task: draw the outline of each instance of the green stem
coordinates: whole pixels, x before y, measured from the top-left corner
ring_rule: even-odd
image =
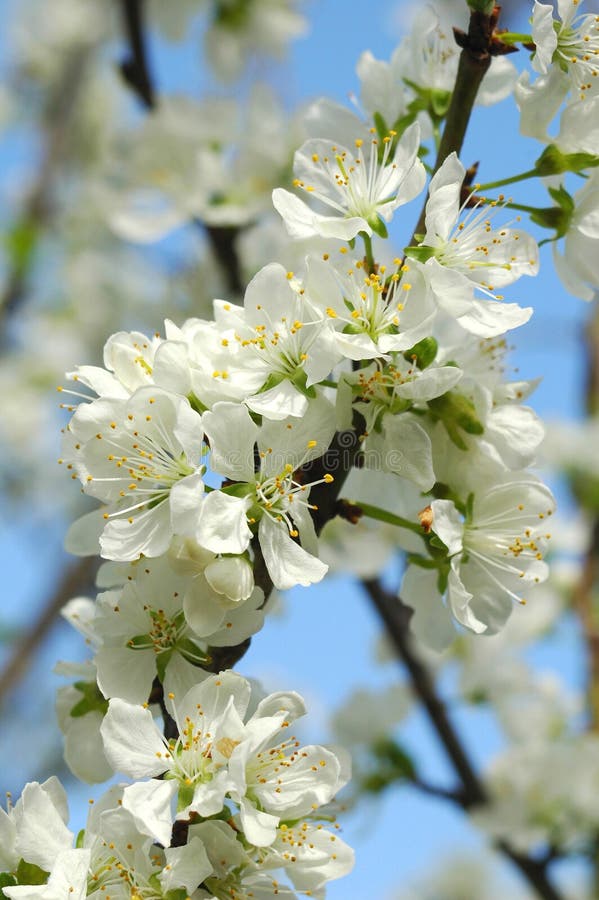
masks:
[[[533,214],[541,211],[541,208],[515,203],[508,201],[506,202],[491,198],[481,197],[476,196],[479,202],[491,205],[496,205],[501,204],[502,207]]]
[[[534,42],[531,34],[512,32],[503,32],[498,35],[502,43],[511,45],[516,43],[533,44]]]
[[[538,175],[537,169],[532,169],[523,173],[495,181],[483,184],[476,184],[476,191],[484,191],[497,188],[534,177]]]
[[[364,515],[375,520],[410,530],[424,538],[424,533],[421,525],[373,505],[358,502],[357,504]]]
[[[363,231],[361,231],[360,234],[363,239],[365,248],[365,255],[368,267],[369,272],[370,274],[374,273],[375,269],[375,263],[372,246],[372,240],[370,236]]]

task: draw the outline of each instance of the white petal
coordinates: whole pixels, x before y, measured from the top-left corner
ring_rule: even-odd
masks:
[[[259,527],[259,538],[266,566],[275,587],[282,591],[297,585],[307,586],[320,581],[328,570],[328,566],[309,554],[298,544],[292,540],[284,523],[273,522],[269,517],[263,515]]]
[[[401,589],[401,600],[414,610],[410,622],[410,630],[423,645],[440,653],[452,643],[456,636],[451,617],[442,600],[437,587],[438,572],[415,565],[409,565],[403,579]]]
[[[525,324],[530,318],[533,312],[531,307],[523,308],[514,303],[505,303],[497,301],[484,301],[473,298],[471,302],[471,307],[468,313],[459,316],[457,321],[464,329],[477,336],[485,338],[499,336],[507,331]]]
[[[243,553],[248,547],[252,537],[252,533],[247,522],[246,514],[252,502],[250,497],[237,497],[226,494],[221,491],[213,491],[206,496],[203,504],[202,515],[196,533],[196,538],[199,544],[215,553]]]
[[[453,502],[448,500],[434,500],[430,503],[433,515],[432,529],[444,543],[448,549],[449,556],[461,552],[463,546],[462,542],[464,529],[464,525],[460,515]]]
[[[270,389],[250,397],[245,402],[250,409],[269,419],[280,420],[288,416],[303,417],[308,407],[308,400],[289,380],[285,379],[279,384]]]
[[[244,405],[224,402],[215,404],[211,411],[207,411],[203,417],[203,424],[210,442],[212,467],[221,474],[235,481],[252,482],[254,475],[254,448],[259,430]]]
[[[138,782],[124,788],[122,805],[133,817],[139,829],[167,847],[170,845],[173,820],[171,809],[171,804],[179,786],[175,780],[152,780],[145,782]]]
[[[183,887],[191,895],[204,880],[214,871],[208,857],[204,846],[199,837],[192,837],[186,845],[173,848],[167,847],[165,854],[167,864],[158,877],[164,892]]]
[[[366,220],[360,217],[350,217],[346,218],[320,215],[311,210],[309,206],[299,198],[284,189],[278,188],[273,191],[273,204],[283,219],[288,232],[292,238],[301,239],[317,236],[335,238],[345,241],[351,240],[357,236],[359,232],[364,231],[370,236],[373,232]]]
[[[107,757],[114,770],[128,775],[133,778],[140,778],[162,774],[170,768],[170,755],[166,749],[163,737],[155,723],[149,709],[130,704],[118,698],[110,699],[109,708],[102,725],[101,732]]]

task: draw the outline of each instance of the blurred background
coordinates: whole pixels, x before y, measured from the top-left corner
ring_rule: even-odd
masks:
[[[60,466],[60,430],[67,420],[55,388],[76,364],[100,363],[105,338],[116,330],[158,331],[165,318],[208,317],[213,296],[240,301],[243,286],[260,266],[275,258],[292,267],[295,256],[269,203],[272,187],[289,184],[293,151],[302,141],[301,110],[320,95],[351,104],[360,90],[354,67],[364,49],[386,61],[408,29],[420,4],[390,0],[367,4],[334,0],[298,2],[286,21],[246,34],[235,25],[240,3],[148,0],[144,7],[144,34],[154,91],[145,106],[122,77],[129,46],[121,4],[104,0],[2,0],[0,40],[0,193],[0,450],[2,603],[0,609],[0,789],[18,795],[25,782],[58,773],[68,788],[74,822],[81,827],[87,801],[105,788],[76,783],[62,762],[62,737],[53,712],[56,690],[65,681],[51,672],[57,660],[86,660],[86,643],[57,614],[71,596],[93,594],[94,563],[68,558],[61,546],[71,520],[89,507]],[[426,718],[411,694],[405,674],[382,639],[379,624],[357,579],[334,571],[350,555],[359,576],[380,563],[391,586],[400,570],[387,534],[332,535],[325,551],[334,572],[323,584],[284,596],[238,668],[270,689],[294,688],[305,696],[310,712],[303,736],[354,744],[360,797],[351,795],[342,821],[345,838],[358,852],[355,873],[328,889],[330,900],[422,898],[432,900],[492,900],[534,897],[507,863],[492,853],[485,822],[474,823],[426,784],[452,788],[455,776]],[[541,276],[513,288],[510,298],[536,309],[532,321],[513,335],[509,365],[523,378],[543,377],[531,403],[551,427],[545,454],[561,508],[555,543],[555,578],[517,618],[507,638],[460,640],[444,658],[427,658],[454,722],[480,773],[498,767],[506,784],[521,764],[542,773],[558,770],[545,757],[537,763],[529,742],[585,734],[596,725],[585,699],[591,673],[587,651],[595,575],[588,572],[594,510],[593,434],[583,420],[594,401],[595,358],[593,308],[566,293],[552,271],[551,246],[545,246]],[[479,177],[485,182],[529,168],[540,151],[533,141],[518,137],[518,111],[510,100],[475,111],[462,156],[465,166],[480,160]],[[177,199],[176,210],[148,205],[148,229],[137,242],[124,238],[115,209],[132,170],[157,172]],[[552,867],[567,896],[592,896],[588,841],[567,833],[569,859]],[[197,148],[219,145],[219,160],[211,171],[210,201],[200,213],[207,189],[196,169]],[[501,22],[512,31],[528,31],[528,4],[504,2]],[[388,739],[425,774],[418,780],[367,739]],[[464,25],[466,3],[441,3],[448,20]],[[541,185],[519,191],[519,202],[547,204]],[[397,248],[403,247],[414,224],[404,217],[397,224]],[[590,799],[599,787],[599,760],[586,781]],[[170,223],[167,236],[152,234],[152,216]],[[528,65],[527,52],[510,57],[519,68]],[[360,710],[358,734],[348,712]],[[161,122],[144,108],[155,103]],[[512,808],[514,834],[522,826]]]

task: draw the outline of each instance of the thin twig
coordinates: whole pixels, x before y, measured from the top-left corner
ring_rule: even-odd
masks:
[[[47,224],[51,209],[51,198],[57,172],[68,150],[68,128],[80,95],[84,73],[90,54],[89,46],[73,51],[67,58],[61,75],[47,100],[43,118],[46,137],[43,160],[37,177],[29,192],[20,216],[12,230],[13,238],[23,245],[14,251],[14,260],[7,276],[0,302],[0,325],[5,325],[6,321],[18,308],[26,297],[29,272],[40,229]]]

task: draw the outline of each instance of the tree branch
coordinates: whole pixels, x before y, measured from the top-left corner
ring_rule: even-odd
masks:
[[[156,105],[155,91],[148,63],[143,22],[143,8],[145,0],[121,0],[121,8],[125,30],[129,46],[129,54],[123,60],[120,67],[123,77],[144,106],[149,110],[154,109]]]
[[[50,631],[61,609],[68,600],[93,586],[96,564],[95,558],[87,557],[79,560],[67,569],[57,587],[28,629],[16,643],[11,654],[0,675],[0,707],[6,699],[8,695],[25,675],[32,662],[35,652],[43,642]]]
[[[149,111],[156,109],[158,102],[154,79],[149,66],[144,27],[144,0],[120,0],[125,31],[128,43],[128,54],[121,63],[121,71],[124,79],[138,97],[145,108]],[[237,295],[243,295],[244,286],[240,263],[235,244],[240,229],[235,226],[209,226],[198,220],[193,221],[206,231],[212,250],[230,291]]]
[[[444,748],[461,783],[462,790],[458,792],[448,792],[447,796],[466,811],[489,802],[489,796],[450,718],[445,704],[437,692],[432,676],[415,651],[409,629],[411,610],[392,594],[386,591],[377,579],[367,579],[363,584],[383,624],[398,657],[407,669],[413,690],[425,709],[432,727]],[[498,850],[511,859],[514,864],[543,900],[562,900],[562,896],[549,881],[547,870],[548,859],[538,860],[518,852],[502,840],[496,844]]]
[[[494,55],[499,55],[514,49],[502,44],[494,35],[501,8],[496,6],[491,16],[476,12],[471,12],[467,34],[454,28],[455,41],[462,47],[459,61],[457,75],[435,164],[433,174],[437,172],[447,157],[454,151],[459,155],[461,150],[478,91]],[[415,243],[415,235],[424,233],[426,201],[412,237],[411,244]]]

